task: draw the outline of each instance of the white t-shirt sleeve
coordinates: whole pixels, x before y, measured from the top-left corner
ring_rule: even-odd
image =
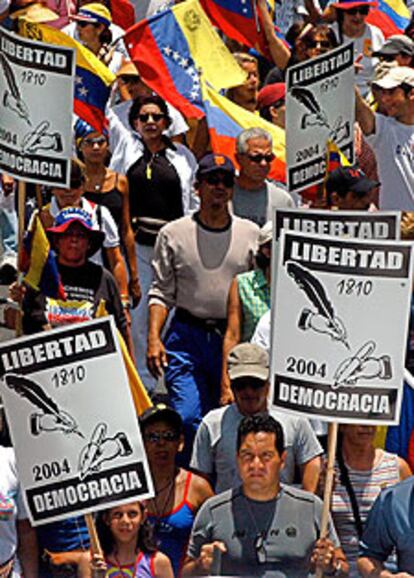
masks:
[[[105,238],[103,244],[103,248],[112,248],[116,247],[120,245],[120,240],[118,230],[115,222],[108,208],[104,206],[101,206],[102,214],[102,230],[105,234]]]
[[[270,328],[271,314],[269,310],[262,316],[257,325],[255,331],[251,340],[251,342],[263,348],[268,352],[270,351]]]
[[[168,137],[173,137],[181,134],[185,134],[189,129],[189,127],[182,114],[174,107],[168,103],[167,104],[168,108],[170,117],[172,122],[168,129],[165,132]]]
[[[387,119],[384,115],[377,113],[375,115],[375,131],[373,134],[365,136],[366,140],[373,149],[380,144],[386,132],[385,130]]]
[[[212,455],[212,443],[210,434],[207,426],[203,421],[199,427],[194,442],[190,466],[194,469],[205,474],[211,474],[214,470]]]

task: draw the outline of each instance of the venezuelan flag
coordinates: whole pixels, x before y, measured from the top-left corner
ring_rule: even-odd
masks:
[[[158,94],[168,101],[188,118],[203,118],[204,110],[201,89],[200,70],[202,70],[203,78],[218,90],[243,84],[247,76],[235,60],[211,25],[197,0],[188,0],[138,23],[127,32],[124,40],[131,57],[145,82]]]
[[[333,141],[328,140],[326,147],[327,151],[326,178],[332,171],[341,166],[350,166],[351,164],[345,155]]]
[[[110,88],[116,77],[112,73],[91,51],[64,33],[47,25],[28,22],[23,19],[19,22],[19,32],[25,37],[48,43],[76,49],[76,64],[74,98],[74,112],[98,131],[102,131],[105,126],[105,107],[110,94]]]
[[[23,265],[22,269],[26,271],[24,278],[24,283],[32,288],[46,296],[66,300],[66,295],[60,277],[57,266],[55,253],[51,248],[50,244],[38,215],[34,219],[33,224],[24,242],[23,257],[22,261]]]
[[[378,5],[376,9],[371,9],[366,21],[380,28],[386,38],[391,35],[402,33],[408,25],[410,20],[410,12],[403,0],[378,0]]]
[[[269,177],[285,183],[286,177],[285,130],[266,121],[259,116],[244,109],[218,93],[210,87],[203,85],[204,104],[213,152],[228,155],[237,165],[235,157],[237,137],[242,130],[257,127],[262,128],[271,134],[273,141],[273,151],[275,156]]]

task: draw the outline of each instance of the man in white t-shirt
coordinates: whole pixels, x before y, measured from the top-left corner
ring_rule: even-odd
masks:
[[[373,148],[377,158],[381,187],[379,203],[380,209],[414,211],[414,70],[410,67],[400,67],[391,68],[384,77],[375,81],[375,86],[378,90],[382,108],[388,115],[375,114],[357,90],[356,99],[356,117],[368,142]]]

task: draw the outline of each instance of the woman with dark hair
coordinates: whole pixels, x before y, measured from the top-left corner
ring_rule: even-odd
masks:
[[[90,50],[114,73],[121,67],[123,58],[121,53],[111,46],[112,38],[112,34],[110,27],[112,20],[112,16],[110,10],[100,2],[92,2],[82,6],[76,15],[70,17],[70,19],[76,22],[76,27],[80,42]]]
[[[133,147],[128,146],[130,136],[125,128],[124,166],[128,182],[130,215],[136,243],[136,250],[142,294],[142,298],[137,308],[132,311],[132,332],[135,348],[138,372],[149,392],[155,388],[155,381],[147,369],[145,356],[146,348],[148,320],[148,301],[147,296],[153,277],[151,264],[155,242],[160,228],[167,223],[188,214],[198,207],[198,199],[193,188],[193,183],[197,166],[196,160],[188,148],[181,144],[172,142],[164,133],[171,122],[166,102],[157,95],[150,95],[135,99],[129,113],[129,122],[134,132],[135,143]]]
[[[89,552],[84,554],[79,563],[79,577],[85,578],[105,575],[112,578],[121,578],[125,577],[136,578],[173,578],[173,573],[169,559],[163,554],[157,551],[155,541],[153,537],[152,528],[146,517],[145,507],[139,502],[134,502],[129,504],[118,506],[99,513],[96,522],[96,528],[103,552],[103,556],[99,554],[94,554],[91,559]]]

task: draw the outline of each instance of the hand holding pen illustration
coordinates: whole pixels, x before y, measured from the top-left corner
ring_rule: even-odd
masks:
[[[107,425],[104,423],[99,423],[96,426],[88,443],[81,451],[79,459],[79,478],[82,480],[89,475],[100,471],[103,463],[107,461],[111,461],[120,456],[129,456],[132,452],[132,448],[126,435],[124,432],[118,432],[114,437],[107,437]]]

